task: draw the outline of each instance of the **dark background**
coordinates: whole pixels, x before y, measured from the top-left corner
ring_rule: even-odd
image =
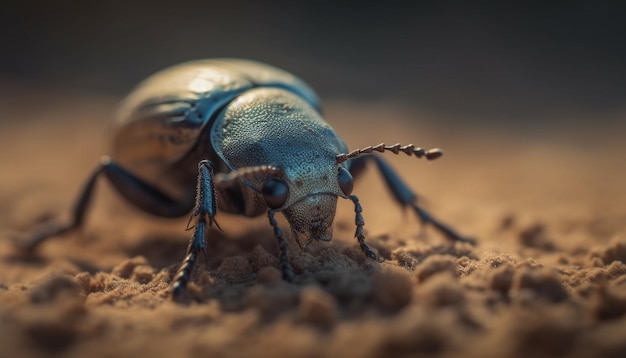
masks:
[[[22,1],[3,4],[0,14],[0,82],[10,85],[15,83],[122,96],[144,77],[167,66],[192,59],[214,57],[242,57],[255,59],[287,69],[309,82],[324,99],[377,100],[396,100],[428,110],[471,120],[522,121],[548,118],[556,121],[575,117],[599,120],[612,118],[626,109],[626,17],[620,2],[582,1],[504,1],[482,2],[458,1],[422,1],[417,4],[375,2],[303,1],[154,1]]]

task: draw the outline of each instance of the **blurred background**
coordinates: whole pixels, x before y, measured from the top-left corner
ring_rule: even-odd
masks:
[[[244,57],[266,62],[291,71],[310,83],[324,100],[341,99],[360,101],[391,100],[472,123],[525,126],[567,121],[616,121],[623,118],[626,106],[626,22],[622,2],[584,1],[431,1],[387,3],[376,1],[345,2],[335,1],[115,1],[21,1],[4,1],[0,15],[0,84],[5,94],[14,86],[57,88],[99,95],[123,96],[140,80],[160,69],[186,60],[214,57]]]

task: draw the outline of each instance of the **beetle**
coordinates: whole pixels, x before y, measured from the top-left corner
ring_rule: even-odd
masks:
[[[431,224],[451,240],[474,243],[474,239],[463,237],[417,205],[417,196],[386,162],[373,152],[403,153],[431,160],[443,155],[440,149],[425,150],[411,145],[377,145],[350,151],[334,129],[322,118],[318,97],[308,85],[294,75],[269,65],[243,59],[213,59],[188,62],[161,71],[143,81],[121,104],[117,118],[111,156],[105,156],[87,180],[76,201],[70,222],[44,223],[20,244],[30,252],[47,239],[82,226],[97,179],[103,175],[116,191],[129,202],[143,211],[162,217],[180,217],[190,214],[187,229],[193,230],[185,257],[172,281],[171,290],[174,298],[178,298],[185,290],[199,255],[207,256],[206,239],[208,228],[216,223],[217,210],[252,217],[266,213],[279,247],[279,265],[284,279],[290,281],[295,276],[288,262],[288,243],[275,219],[276,212],[282,212],[290,225],[292,236],[302,249],[313,241],[327,241],[332,239],[332,226],[339,197],[353,201],[355,209],[355,236],[363,253],[372,260],[378,257],[365,241],[364,222],[358,197],[352,194],[354,177],[361,173],[367,162],[374,162],[398,204],[413,210],[422,222]]]

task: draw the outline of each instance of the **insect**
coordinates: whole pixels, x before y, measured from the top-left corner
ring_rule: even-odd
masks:
[[[235,59],[214,59],[189,62],[163,70],[142,82],[121,104],[110,156],[103,157],[95,171],[90,175],[77,199],[70,222],[45,223],[20,244],[24,249],[33,250],[48,238],[82,227],[97,178],[104,176],[119,194],[140,209],[160,217],[178,217],[190,215],[186,229],[193,230],[185,257],[172,281],[172,296],[177,298],[184,292],[199,255],[207,255],[205,240],[212,225],[219,226],[215,220],[218,210],[250,217],[266,214],[279,247],[279,264],[284,280],[290,280],[295,276],[288,262],[288,243],[275,218],[275,213],[282,212],[289,223],[293,239],[303,248],[314,240],[329,241],[332,237],[332,227],[338,198],[351,200],[355,208],[355,236],[365,256],[377,260],[377,255],[365,241],[364,222],[358,197],[352,194],[353,180],[369,162],[375,164],[398,203],[413,210],[423,222],[431,224],[451,240],[473,242],[470,238],[463,237],[418,206],[416,195],[376,152],[402,153],[431,160],[443,155],[439,149],[426,150],[409,145],[378,145],[349,151],[345,143],[321,115],[319,101],[314,91],[300,79],[285,71],[257,62]]]

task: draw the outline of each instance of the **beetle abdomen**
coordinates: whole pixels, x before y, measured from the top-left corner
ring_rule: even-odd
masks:
[[[231,59],[219,59],[188,62],[162,71],[146,79],[125,99],[120,108],[117,119],[118,128],[114,145],[114,156],[121,162],[155,162],[170,163],[179,160],[195,144],[200,132],[216,111],[241,93],[253,87],[281,87],[295,93],[310,103],[313,107],[318,108],[319,104],[314,91],[298,78],[286,72],[271,66],[251,61]]]

